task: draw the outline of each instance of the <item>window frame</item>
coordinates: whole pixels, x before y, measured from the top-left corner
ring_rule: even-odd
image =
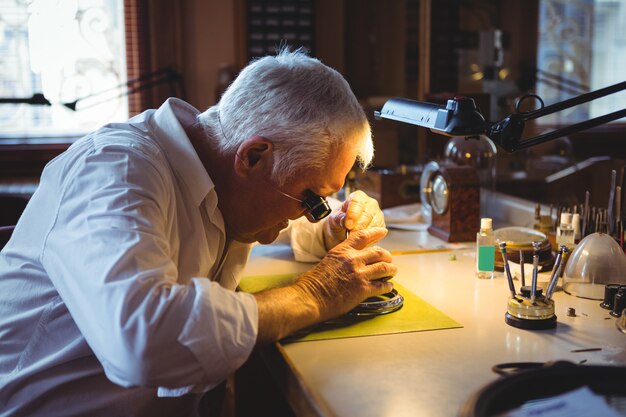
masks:
[[[63,152],[83,135],[56,135],[47,137],[13,138],[3,138],[0,142],[0,177],[23,176],[39,176],[44,167],[49,161]],[[127,79],[134,79],[150,70],[150,12],[148,0],[124,0],[124,15]],[[138,91],[127,96],[129,116],[136,115],[153,104],[153,95],[150,89]]]

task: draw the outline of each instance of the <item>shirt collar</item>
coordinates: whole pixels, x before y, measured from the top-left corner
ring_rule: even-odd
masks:
[[[156,133],[156,140],[163,149],[170,164],[180,179],[188,188],[191,193],[194,203],[199,206],[208,193],[214,188],[214,184],[206,170],[178,118],[186,113],[196,116],[200,112],[189,104],[177,98],[169,98],[154,114],[150,121],[150,126]]]

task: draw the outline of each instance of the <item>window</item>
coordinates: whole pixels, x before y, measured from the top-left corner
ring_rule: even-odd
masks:
[[[626,3],[622,0],[541,0],[539,21],[538,72],[537,92],[548,105],[588,92],[618,83],[626,80]],[[571,124],[623,109],[626,102],[626,90],[618,93],[538,119],[540,124]],[[622,119],[617,122],[625,123],[626,119]]]
[[[128,101],[123,87],[127,80],[123,8],[123,0],[0,0],[0,97],[4,102],[0,107],[0,138],[66,137],[79,136],[105,123],[124,120],[128,117]],[[40,92],[52,105],[6,104],[9,100],[29,98]]]

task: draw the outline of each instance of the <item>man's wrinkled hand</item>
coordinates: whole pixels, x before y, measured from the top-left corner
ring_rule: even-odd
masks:
[[[370,297],[392,291],[393,284],[383,279],[394,276],[398,268],[393,264],[390,252],[374,244],[385,236],[387,232],[386,228],[374,227],[369,227],[351,233],[349,238],[332,249],[314,269],[298,277],[295,286],[301,290],[304,295],[304,300],[312,301],[318,312],[318,320],[322,321],[337,317],[348,312],[360,302]]]
[[[385,227],[384,216],[379,206],[377,201],[361,191],[355,191],[344,201],[340,208],[333,211],[326,221],[324,229],[324,241],[327,249],[329,250],[345,239],[347,235],[347,231],[361,230],[372,227]]]

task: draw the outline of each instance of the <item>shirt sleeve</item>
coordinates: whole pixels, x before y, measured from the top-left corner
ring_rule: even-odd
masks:
[[[195,278],[187,285],[178,284],[178,272],[169,238],[174,200],[172,178],[162,155],[142,152],[130,145],[105,145],[91,150],[66,164],[59,176],[62,180],[55,222],[47,234],[41,255],[42,263],[85,339],[101,363],[107,376],[112,382],[125,387],[136,386],[184,388],[181,392],[202,391],[216,385],[244,363],[255,343],[257,330],[256,303],[251,295],[228,290],[205,278]]]
[[[303,262],[319,262],[325,255],[327,251],[324,244],[323,235],[323,222],[315,223],[311,223],[305,218],[300,218],[291,222],[288,231],[291,245],[296,261]]]
[[[315,223],[311,223],[304,216],[291,222],[288,228],[284,230],[284,235],[289,236],[291,246],[296,260],[300,262],[318,262],[326,255],[327,251],[324,241],[323,234],[323,229],[325,220]],[[339,209],[341,202],[335,199],[327,198],[329,204],[334,211]]]

